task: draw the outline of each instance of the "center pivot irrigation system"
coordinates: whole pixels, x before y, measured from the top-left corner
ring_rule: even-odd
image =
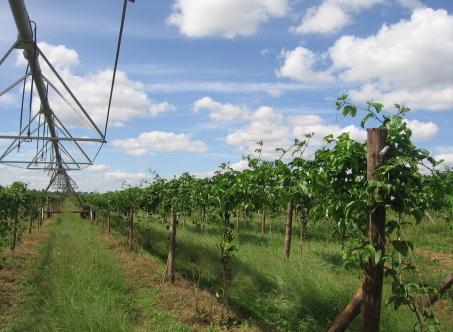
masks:
[[[104,130],[102,132],[65,81],[52,64],[37,43],[37,24],[30,19],[25,5],[24,0],[9,0],[10,7],[18,32],[18,38],[0,60],[0,67],[15,50],[23,50],[23,55],[27,63],[25,74],[4,89],[0,91],[0,97],[22,84],[22,99],[20,111],[19,130],[18,135],[0,135],[0,140],[6,140],[10,143],[0,156],[0,163],[21,168],[46,171],[50,176],[50,181],[46,191],[50,188],[67,193],[75,193],[77,186],[73,179],[68,175],[68,171],[80,170],[87,166],[92,165],[106,140],[106,135],[119,56],[127,5],[128,1],[135,2],[135,0],[124,0],[112,80]],[[85,124],[88,135],[81,137],[77,137],[69,130],[74,124],[66,122],[54,112],[49,97],[50,93],[64,103],[81,118]],[[22,158],[12,157],[14,151],[19,152],[22,145],[32,145],[32,153],[28,153]],[[83,147],[83,143],[100,144],[95,156],[90,157],[90,153]],[[53,83],[46,74],[41,70],[40,59],[49,67],[49,73],[57,80]],[[39,109],[33,109],[34,91],[35,89],[39,99]],[[28,94],[28,105],[24,105]]]

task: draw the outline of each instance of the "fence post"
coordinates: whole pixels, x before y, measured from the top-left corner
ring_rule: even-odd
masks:
[[[363,287],[363,299],[361,309],[362,326],[360,330],[370,332],[378,332],[379,328],[381,305],[383,280],[384,272],[384,265],[380,263],[376,265],[370,257],[365,268]],[[376,169],[380,163],[380,153],[385,146],[387,135],[387,128],[369,128],[367,131],[367,177],[368,181],[373,180],[379,180],[375,174]],[[384,255],[385,239],[385,222],[386,216],[385,207],[381,204],[376,203],[370,195],[369,202],[372,209],[369,216],[368,231],[368,238],[373,244],[376,250],[381,250]]]

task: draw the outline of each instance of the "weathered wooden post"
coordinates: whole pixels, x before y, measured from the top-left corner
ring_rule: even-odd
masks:
[[[109,234],[111,231],[111,214],[110,209],[108,209],[107,224],[107,230]]]
[[[169,231],[169,235],[168,254],[166,272],[164,279],[164,281],[169,280],[172,284],[175,280],[175,257],[176,237],[176,233],[177,219],[176,212],[172,209],[170,214]]]
[[[131,249],[132,251],[133,245],[133,231],[134,215],[134,211],[133,207],[131,207],[129,213],[128,237],[128,241],[129,249]]]
[[[287,217],[285,227],[285,235],[284,250],[284,254],[286,259],[289,259],[291,243],[292,235],[292,231],[293,211],[293,203],[289,201],[287,208]]]
[[[361,310],[361,315],[362,321],[361,330],[369,332],[378,332],[379,328],[381,305],[383,280],[384,272],[384,265],[380,263],[376,265],[370,257],[365,268],[363,287],[363,298]],[[368,181],[379,180],[375,173],[376,168],[380,165],[380,153],[385,146],[387,135],[387,128],[369,128],[367,131],[367,177]],[[368,237],[374,246],[376,250],[381,250],[383,256],[385,245],[385,224],[386,216],[385,207],[381,204],[375,202],[370,194],[369,201],[372,210],[369,217],[368,230]]]

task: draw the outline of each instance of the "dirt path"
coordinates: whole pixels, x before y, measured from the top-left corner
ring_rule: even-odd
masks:
[[[439,261],[439,263],[452,271],[453,271],[453,254],[436,252],[431,250],[427,248],[417,248],[417,253],[418,253],[423,256],[429,258]]]
[[[47,220],[39,230],[33,229],[32,234],[29,234],[28,231],[24,231],[21,242],[17,246],[14,252],[7,248],[3,248],[0,252],[0,330],[4,330],[6,326],[10,324],[15,310],[22,299],[24,284],[27,279],[29,279],[32,272],[31,267],[33,263],[39,256],[39,250],[47,238],[52,222],[51,220]]]

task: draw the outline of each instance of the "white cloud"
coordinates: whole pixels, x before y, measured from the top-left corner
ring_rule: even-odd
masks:
[[[176,110],[175,106],[167,102],[163,102],[159,103],[150,105],[149,110],[149,111],[152,116],[156,116],[162,113],[163,113]]]
[[[281,78],[284,77],[290,78],[297,81],[305,83],[318,83],[323,84],[333,82],[335,78],[325,71],[316,71],[315,66],[321,61],[321,56],[301,46],[291,50],[283,50],[282,55],[284,62],[281,68],[276,71],[277,76]]]
[[[406,121],[408,127],[412,132],[412,136],[415,141],[423,141],[431,139],[435,137],[439,131],[439,127],[433,122],[432,121],[426,122],[422,122],[418,120],[407,120],[406,118],[405,122]]]
[[[417,0],[397,0],[397,1],[401,6],[406,7],[410,9],[421,8],[419,7],[424,7],[424,5],[421,1]]]
[[[350,23],[351,19],[347,13],[340,7],[334,3],[326,1],[318,7],[312,7],[308,9],[300,25],[294,29],[295,32],[300,34],[317,33],[331,33],[339,30]]]
[[[443,160],[443,163],[440,165],[443,166],[453,166],[453,153],[441,153],[434,156],[435,160]]]
[[[226,141],[229,144],[234,145],[242,152],[248,154],[253,154],[258,142],[263,141],[263,146],[262,155],[265,157],[270,157],[275,155],[275,149],[281,147],[286,147],[290,145],[291,141],[291,135],[290,128],[285,125],[283,116],[279,113],[275,112],[271,107],[262,106],[251,115],[249,125],[235,131],[227,136]]]
[[[279,97],[282,93],[290,91],[298,91],[305,90],[310,87],[299,83],[267,82],[251,82],[207,81],[181,81],[183,82],[167,83],[154,83],[146,85],[146,90],[152,93],[156,92],[167,93],[192,92],[208,93],[208,92],[228,94],[236,94],[253,93],[257,92],[261,93],[265,93],[273,97]]]
[[[131,155],[138,156],[143,156],[151,153],[155,151],[182,151],[202,153],[207,151],[208,149],[207,145],[203,142],[199,140],[192,140],[188,135],[183,133],[179,134],[171,132],[156,131],[144,132],[135,138],[113,140],[112,145]]]
[[[113,170],[105,173],[105,177],[108,179],[115,180],[128,181],[132,181],[137,182],[135,181],[140,181],[146,178],[146,177],[145,173],[134,173],[124,172],[117,170]]]
[[[330,48],[329,53],[335,70],[340,72],[339,77],[346,82],[354,84],[364,84],[358,89],[353,89],[350,94],[354,99],[361,101],[372,98],[383,100],[388,104],[399,103],[405,103],[412,107],[434,110],[439,110],[451,108],[453,97],[453,68],[451,61],[453,54],[453,16],[448,14],[446,10],[435,10],[427,8],[413,10],[410,20],[404,20],[389,26],[383,25],[377,34],[364,38],[352,36],[343,36]]]
[[[45,43],[39,43],[39,46],[77,97],[99,128],[103,128],[107,112],[107,107],[113,70],[108,69],[82,75],[75,74],[74,68],[79,64],[79,57],[76,51],[62,45],[56,46]],[[143,83],[131,80],[125,72],[117,71],[115,87],[110,116],[111,123],[117,127],[131,119],[145,117],[150,115],[155,116],[161,113],[175,110],[174,106],[167,102],[155,103],[150,100],[147,94]],[[50,90],[49,95],[49,100],[55,114],[69,127],[79,126],[84,128],[85,122],[59,96]],[[46,76],[64,95],[70,101],[71,105],[77,109],[76,105],[65,91],[62,85],[58,83],[57,78],[51,73],[49,68],[41,61],[42,70]],[[21,65],[25,64],[22,54],[18,54],[17,63]]]
[[[94,164],[86,168],[86,171],[91,172],[104,172],[110,169],[110,167],[106,165],[102,164]]]
[[[136,173],[117,170],[105,165],[93,165],[82,171],[68,173],[75,180],[80,191],[98,191],[117,190],[124,183],[132,185],[136,185],[145,180],[150,179],[149,175],[140,172]],[[9,185],[14,181],[21,181],[28,184],[29,188],[38,190],[45,189],[49,183],[50,179],[46,172],[42,172],[34,170],[29,170],[0,165],[0,171],[2,175],[0,178],[0,185]]]
[[[169,24],[177,26],[182,34],[191,37],[201,37],[216,36],[229,38],[233,38],[239,35],[248,36],[255,34],[260,24],[267,22],[272,17],[282,17],[287,13],[288,7],[287,0],[185,0],[175,0],[173,7],[172,13],[167,20]]]
[[[57,70],[75,66],[79,64],[80,62],[78,54],[75,50],[67,48],[63,45],[52,45],[45,42],[39,42],[38,45],[41,50],[50,62]],[[16,59],[16,65],[24,66],[28,63],[19,51],[18,55]],[[40,60],[43,62],[45,60]]]
[[[307,11],[298,27],[292,28],[293,31],[299,34],[304,34],[317,33],[324,34],[333,33],[352,23],[352,14],[364,9],[369,8],[378,3],[383,2],[383,0],[325,0],[322,4],[317,7],[310,7]]]
[[[250,115],[248,125],[238,129],[228,135],[226,139],[226,143],[237,147],[240,152],[246,154],[254,154],[258,142],[263,141],[262,157],[267,158],[274,158],[280,156],[280,152],[275,151],[276,148],[286,148],[290,147],[295,138],[303,139],[306,134],[313,133],[314,135],[310,141],[309,147],[318,147],[324,144],[323,139],[326,136],[331,134],[337,136],[348,131],[352,139],[362,142],[366,140],[366,131],[353,125],[343,127],[326,123],[319,115],[314,114],[290,116],[285,118],[282,114],[267,106],[262,106]]]
[[[405,104],[414,109],[421,109],[439,111],[450,109],[453,104],[453,84],[437,89],[430,87],[420,87],[419,89],[401,88],[391,91],[393,90],[384,91],[376,84],[370,83],[372,84],[365,84],[358,89],[353,89],[348,92],[349,96],[355,101],[361,102],[365,102],[372,99],[381,102],[385,105],[389,106],[396,103]]]
[[[312,114],[308,114],[310,115],[303,115],[289,116],[287,120],[288,124],[292,126],[304,126],[317,125],[323,123],[323,119],[318,115]]]
[[[197,100],[193,103],[193,108],[194,112],[198,112],[201,110],[205,109],[209,111],[209,116],[212,120],[220,122],[225,122],[229,121],[242,120],[247,118],[248,114],[247,108],[233,105],[229,103],[222,104],[216,101],[211,98],[206,96]]]
[[[249,168],[248,163],[248,161],[244,160],[240,160],[240,161],[230,164],[230,167],[234,170],[238,171],[242,171]]]
[[[350,137],[355,140],[361,142],[366,141],[366,131],[353,125],[350,125],[345,127],[341,127],[338,125],[332,125],[321,123],[322,124],[304,125],[298,125],[293,128],[293,132],[294,136],[303,139],[304,135],[312,133],[314,134],[309,143],[309,147],[318,147],[323,145],[323,141],[324,137],[331,134],[336,137],[343,133],[349,133]]]

